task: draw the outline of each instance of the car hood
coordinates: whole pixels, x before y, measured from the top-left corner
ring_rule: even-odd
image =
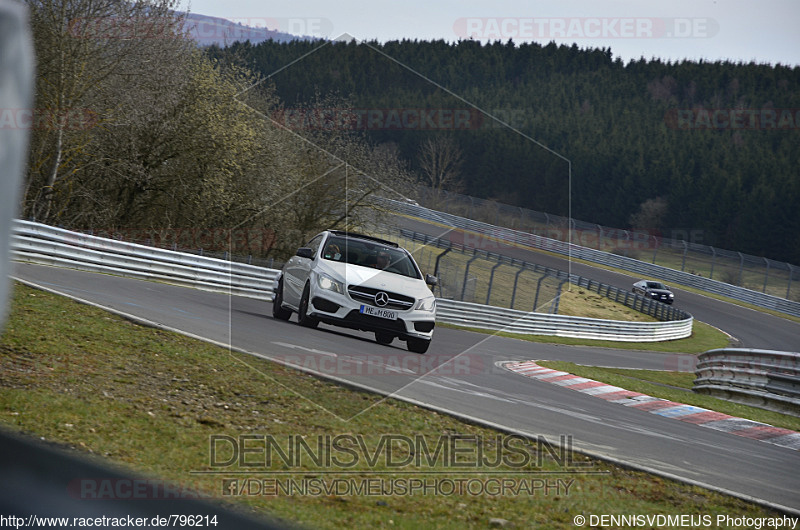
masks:
[[[664,294],[666,295],[671,294],[671,291],[662,289],[655,289],[652,288],[648,289],[648,292],[659,294]]]
[[[367,267],[339,262],[321,261],[318,267],[318,272],[324,272],[347,285],[354,285],[374,288],[414,296],[418,298],[432,295],[430,290],[422,279],[408,277]]]

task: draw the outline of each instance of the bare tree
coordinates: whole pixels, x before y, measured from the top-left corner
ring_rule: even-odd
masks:
[[[455,191],[460,185],[460,170],[463,162],[462,151],[454,140],[448,136],[437,135],[424,140],[419,148],[418,161],[422,172],[423,182],[431,188],[434,201],[438,201],[443,190]]]
[[[28,0],[37,59],[36,113],[26,194],[25,213],[44,221],[52,219],[55,196],[75,188],[67,182],[92,161],[86,150],[93,136],[93,128],[105,120],[110,109],[99,104],[98,96],[107,91],[117,77],[126,76],[129,83],[138,84],[140,73],[150,79],[162,65],[154,63],[134,71],[129,67],[137,59],[143,67],[142,56],[152,58],[154,49],[163,50],[164,46],[182,42],[179,36],[181,24],[172,11],[178,0],[120,2],[116,0]]]
[[[645,200],[640,206],[638,211],[630,216],[629,221],[633,230],[656,230],[660,228],[668,211],[668,201],[662,197],[656,197],[658,198]]]

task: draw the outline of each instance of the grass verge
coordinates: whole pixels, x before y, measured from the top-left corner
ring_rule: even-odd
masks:
[[[432,445],[443,438],[461,440],[459,447],[468,458],[478,446],[491,453],[496,450],[533,464],[522,469],[512,461],[471,469],[469,476],[487,486],[490,479],[499,477],[519,487],[532,480],[546,481],[550,488],[496,492],[436,494],[384,493],[385,483],[377,495],[348,489],[345,494],[248,495],[226,499],[245,511],[264,514],[316,528],[367,527],[428,528],[485,528],[498,518],[520,527],[572,528],[575,514],[699,514],[762,517],[775,515],[759,506],[699,488],[569,454],[568,460],[539,443],[513,440],[506,447],[497,437],[499,433],[402,402],[339,386],[258,358],[239,354],[178,334],[143,327],[97,309],[17,284],[6,328],[0,340],[0,422],[8,428],[100,456],[137,471],[182,484],[209,495],[220,498],[225,479],[243,470],[259,481],[276,472],[298,472],[290,478],[332,481],[340,469],[306,460],[288,467],[278,459],[268,464],[257,451],[223,469],[232,475],[202,475],[192,471],[220,470],[210,458],[210,441],[214,435],[240,440],[242,436],[271,437],[281,441],[303,437],[314,447],[320,437],[340,435],[346,441],[362,440],[371,456],[390,435],[422,436]],[[413,478],[437,482],[445,493],[443,481],[460,477],[463,471],[438,458],[429,465],[403,468],[404,474],[381,458],[373,466],[360,459],[348,468],[350,480]],[[324,411],[356,405],[365,411],[346,422]],[[393,442],[391,463],[413,455],[411,448]],[[323,444],[319,449],[329,455],[336,448]]]

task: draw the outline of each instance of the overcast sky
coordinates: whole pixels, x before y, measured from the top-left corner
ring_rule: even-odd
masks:
[[[302,0],[293,2],[253,0],[182,0],[182,8],[200,14],[224,18],[249,25],[323,38],[336,38],[346,33],[360,40],[441,39],[451,42],[470,37],[486,41],[546,42],[576,43],[581,47],[610,47],[614,56],[627,61],[633,58],[691,59],[749,61],[800,66],[800,0],[570,0],[562,1],[466,0],[400,0],[367,2],[356,0]]]

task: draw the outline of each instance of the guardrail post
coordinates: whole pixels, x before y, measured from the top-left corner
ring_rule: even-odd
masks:
[[[766,266],[765,278],[764,279],[764,284],[762,292],[766,294],[766,290],[767,286],[770,267],[768,259],[766,257],[762,258],[764,259]]]
[[[790,294],[792,282],[793,272],[794,269],[792,265],[787,263],[787,265],[789,269],[789,278],[787,287],[787,291],[786,298],[788,299],[790,298]]]

